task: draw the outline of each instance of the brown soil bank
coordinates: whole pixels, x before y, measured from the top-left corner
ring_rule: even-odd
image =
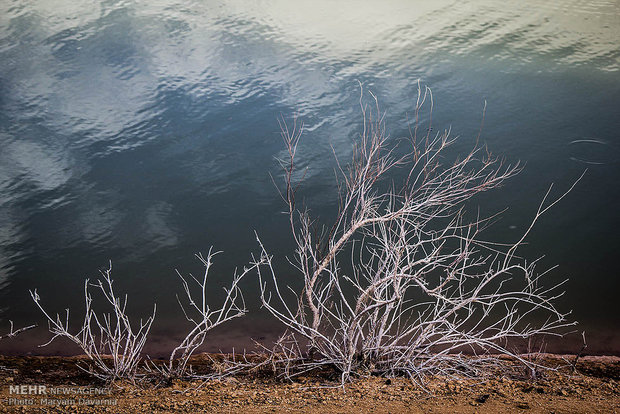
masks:
[[[167,387],[159,387],[146,383],[135,385],[124,383],[108,385],[95,380],[76,368],[75,363],[79,358],[55,357],[0,357],[0,412],[104,412],[121,413],[144,412],[155,413],[236,412],[249,413],[282,412],[347,413],[371,412],[448,413],[613,413],[620,412],[620,357],[585,357],[579,360],[575,373],[560,356],[546,354],[540,361],[549,366],[566,366],[556,371],[539,372],[536,379],[528,378],[521,368],[503,370],[485,381],[428,378],[425,391],[405,378],[384,378],[372,377],[358,380],[346,386],[346,393],[324,374],[299,377],[293,382],[276,380],[271,376],[260,374],[246,375],[219,381],[195,382],[178,381]],[[209,365],[208,358],[197,356],[192,362],[197,372]],[[570,362],[575,360],[573,356],[565,358]]]

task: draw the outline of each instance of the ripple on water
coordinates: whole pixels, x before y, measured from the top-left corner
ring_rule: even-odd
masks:
[[[577,162],[589,165],[603,165],[617,163],[620,158],[620,154],[615,146],[609,144],[602,140],[591,138],[584,138],[582,139],[575,140],[569,143],[570,149],[570,159]]]

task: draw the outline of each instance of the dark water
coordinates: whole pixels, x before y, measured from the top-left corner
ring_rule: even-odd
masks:
[[[462,138],[456,149],[467,149],[475,141],[485,100],[488,104],[482,138],[494,153],[526,162],[526,170],[500,191],[479,200],[487,213],[510,207],[489,237],[503,241],[517,241],[551,182],[560,193],[588,168],[577,189],[540,221],[522,254],[535,258],[545,254],[542,266],[561,265],[548,276],[551,283],[570,277],[560,307],[571,310],[587,334],[592,352],[620,352],[617,255],[620,250],[618,203],[620,199],[620,9],[618,1],[528,1],[507,3],[486,1],[380,2],[174,2],[2,0],[0,12],[0,324],[42,322],[27,292],[35,286],[52,312],[70,307],[77,317],[82,310],[82,282],[112,261],[117,289],[129,293],[131,315],[144,316],[157,301],[158,315],[150,347],[164,349],[182,330],[182,316],[173,294],[182,290],[174,271],[201,272],[193,254],[213,246],[221,251],[212,274],[213,298],[236,266],[243,266],[257,249],[253,233],[256,229],[271,252],[281,257],[292,252],[283,206],[268,174],[280,173],[275,158],[284,154],[276,118],[297,116],[306,123],[306,134],[299,150],[299,164],[310,167],[303,196],[314,210],[328,215],[336,205],[330,144],[345,158],[359,125],[358,80],[379,97],[392,137],[406,136],[406,117],[413,107],[418,78],[434,90],[434,125],[438,129],[449,127]],[[214,333],[210,348],[241,346],[280,329],[258,310],[244,320]],[[44,328],[1,345],[5,351],[44,352],[31,346],[45,336]],[[247,304],[256,311],[256,280],[245,281]]]

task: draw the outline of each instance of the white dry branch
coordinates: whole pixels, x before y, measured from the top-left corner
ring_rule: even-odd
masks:
[[[14,325],[12,320],[9,320],[10,325],[10,329],[9,333],[2,335],[0,335],[0,340],[7,338],[13,338],[22,333],[29,330],[34,328],[37,326],[36,324],[30,325],[14,330]]]
[[[247,311],[242,293],[239,284],[244,277],[262,263],[253,263],[248,267],[244,267],[240,274],[235,270],[230,288],[224,288],[223,302],[219,308],[211,308],[207,302],[207,285],[209,272],[213,263],[213,257],[220,252],[213,252],[211,247],[206,257],[201,254],[195,255],[204,266],[205,270],[201,278],[197,278],[190,274],[193,283],[176,271],[182,282],[188,305],[186,309],[178,295],[177,300],[186,318],[193,326],[179,345],[172,352],[166,365],[148,364],[151,372],[157,372],[167,379],[189,377],[195,378],[200,376],[195,374],[188,365],[190,358],[194,353],[204,342],[209,331],[218,326],[233,319],[244,316]],[[213,375],[220,377],[236,372],[238,368],[235,364],[231,364],[228,369],[221,369]],[[213,360],[214,364],[222,367],[226,365]]]
[[[369,108],[361,91],[360,102],[363,121],[351,162],[345,167],[338,162],[339,211],[332,227],[317,231],[318,224],[307,209],[297,208],[295,196],[301,180],[296,180],[296,152],[304,126],[296,122],[289,128],[284,121],[280,126],[289,157],[281,162],[284,172],[285,187],[281,194],[288,207],[290,227],[296,248],[293,263],[304,287],[300,290],[281,288],[284,277],[275,270],[270,256],[260,240],[260,260],[268,264],[258,268],[263,306],[285,325],[287,331],[283,338],[294,338],[287,346],[280,342],[273,352],[282,354],[281,363],[290,368],[288,361],[305,361],[296,365],[298,370],[329,366],[340,372],[343,385],[353,375],[405,375],[420,381],[428,373],[476,377],[487,372],[484,368],[497,363],[496,354],[510,354],[532,369],[534,364],[510,350],[510,341],[548,334],[559,335],[560,329],[573,324],[554,305],[560,284],[545,288],[535,268],[537,261],[529,262],[517,256],[516,252],[539,217],[566,195],[573,187],[553,201],[549,201],[550,187],[528,228],[519,241],[509,246],[482,240],[481,232],[496,217],[466,219],[465,204],[476,195],[498,187],[521,170],[520,165],[505,165],[502,159],[493,156],[477,142],[469,153],[447,164],[448,149],[455,141],[449,130],[431,134],[432,96],[430,89],[419,87],[411,133],[404,152],[401,143],[389,139],[375,95]],[[425,104],[430,106],[424,130],[420,118]],[[307,342],[305,353],[299,345],[298,339]],[[351,270],[345,272],[345,259]]]
[[[68,339],[79,346],[92,363],[85,367],[78,366],[92,375],[103,380],[110,381],[118,379],[125,379],[136,381],[138,364],[142,359],[142,351],[156,314],[156,304],[152,314],[145,320],[141,319],[137,331],[133,328],[126,312],[127,296],[122,299],[114,293],[111,275],[112,266],[110,262],[110,267],[106,270],[101,271],[102,279],[98,279],[96,283],[90,283],[87,278],[84,285],[85,313],[83,324],[76,334],[70,333],[69,322],[69,309],[66,309],[64,320],[59,313],[53,318],[43,307],[40,298],[36,290],[30,292],[32,298],[48,321],[49,331],[54,335],[48,342],[39,346],[46,346],[60,336]],[[88,287],[94,287],[101,293],[112,310],[108,313],[97,314],[92,307],[93,297]]]

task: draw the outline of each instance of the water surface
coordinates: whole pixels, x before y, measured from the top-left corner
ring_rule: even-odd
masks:
[[[619,353],[616,256],[620,246],[618,213],[620,166],[620,5],[615,1],[526,1],[509,3],[486,1],[381,2],[277,1],[251,2],[7,1],[0,3],[0,284],[1,324],[42,322],[27,292],[36,287],[52,312],[69,307],[80,316],[82,282],[112,261],[117,290],[129,292],[131,314],[146,315],[157,301],[158,318],[151,344],[164,349],[181,330],[182,315],[173,294],[182,290],[174,271],[201,272],[193,254],[214,245],[220,253],[211,280],[218,287],[257,250],[254,229],[278,258],[293,252],[282,204],[268,174],[280,174],[275,158],[284,155],[276,118],[296,116],[307,125],[299,151],[300,165],[309,167],[303,198],[314,210],[328,216],[335,206],[331,146],[346,159],[359,128],[358,81],[378,96],[392,137],[407,136],[407,116],[413,108],[418,79],[434,91],[433,125],[437,130],[449,127],[461,138],[455,149],[466,150],[476,141],[485,101],[487,108],[482,139],[495,154],[526,162],[526,169],[502,190],[479,199],[485,211],[492,213],[510,207],[488,237],[503,241],[518,241],[550,183],[561,193],[588,167],[587,173],[576,189],[538,224],[522,254],[535,258],[545,254],[542,266],[560,265],[549,276],[550,284],[570,277],[560,307],[575,310],[573,315],[589,333],[591,351]],[[213,334],[212,349],[243,345],[279,330],[271,318],[257,310],[255,279],[245,281],[248,306],[255,312],[245,320]],[[26,352],[46,333],[42,329],[1,347]]]

